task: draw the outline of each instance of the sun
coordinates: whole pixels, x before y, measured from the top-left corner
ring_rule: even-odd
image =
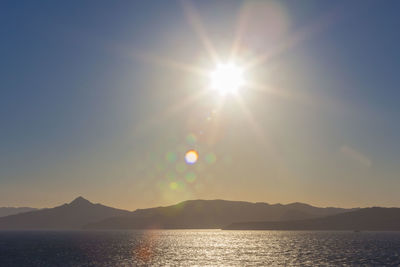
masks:
[[[220,64],[216,66],[215,70],[211,72],[210,76],[211,88],[214,90],[219,91],[220,95],[224,96],[228,94],[236,94],[243,85],[244,84],[243,69],[234,63],[228,63],[226,64]]]

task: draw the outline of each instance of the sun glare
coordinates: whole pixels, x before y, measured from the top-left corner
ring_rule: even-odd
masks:
[[[210,74],[211,82],[211,88],[218,91],[222,95],[230,94],[233,93],[233,94],[237,93],[239,89],[243,86],[244,82],[243,74],[243,70],[238,66],[233,63],[227,64],[219,64],[214,71]]]

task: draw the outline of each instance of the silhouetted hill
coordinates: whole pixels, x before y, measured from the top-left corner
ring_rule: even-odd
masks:
[[[21,213],[31,211],[37,210],[38,209],[27,207],[0,207],[0,217],[4,217],[7,216]]]
[[[78,197],[70,203],[53,208],[27,212],[0,218],[0,229],[81,229],[84,225],[110,217],[123,215],[131,213],[129,211],[117,209],[101,205],[102,204],[94,204],[87,200],[81,197]]]
[[[304,220],[286,221],[266,221],[240,222],[231,224],[223,229],[232,230],[358,230],[381,231],[400,231],[400,208],[381,208],[375,207],[373,208],[366,208],[325,217]]]
[[[299,219],[312,218],[341,213],[349,210],[337,208],[319,208],[304,204],[298,203],[286,205],[277,204],[273,205],[265,203],[255,203],[235,201],[215,200],[190,200],[171,206],[137,210],[128,215],[109,218],[99,222],[88,224],[85,228],[94,229],[140,229],[155,228],[176,229],[183,228],[200,229],[221,228],[233,222],[242,221],[275,221],[289,219]]]

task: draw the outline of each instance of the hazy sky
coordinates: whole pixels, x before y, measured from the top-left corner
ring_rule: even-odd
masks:
[[[68,202],[80,194],[92,201],[123,208],[132,209],[171,204],[188,199],[222,199],[288,203],[297,201],[323,206],[400,206],[400,91],[400,36],[399,1],[258,1],[254,2],[224,1],[1,1],[0,9],[0,206],[50,207]],[[237,48],[235,60],[243,66],[251,66],[245,71],[246,80],[256,86],[241,88],[238,95],[221,96],[208,88],[209,78],[194,70],[211,71],[215,66],[213,59],[216,54],[222,62],[228,60],[235,43]],[[190,149],[197,149],[200,157],[196,164],[186,165],[183,154]]]

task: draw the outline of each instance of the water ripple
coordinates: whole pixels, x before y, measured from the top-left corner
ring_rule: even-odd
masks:
[[[400,233],[396,232],[331,232],[249,231],[191,230],[153,230],[151,231],[32,231],[17,232],[9,231],[0,232],[0,266],[157,266],[313,266],[366,265],[389,265],[396,266],[400,265]]]

